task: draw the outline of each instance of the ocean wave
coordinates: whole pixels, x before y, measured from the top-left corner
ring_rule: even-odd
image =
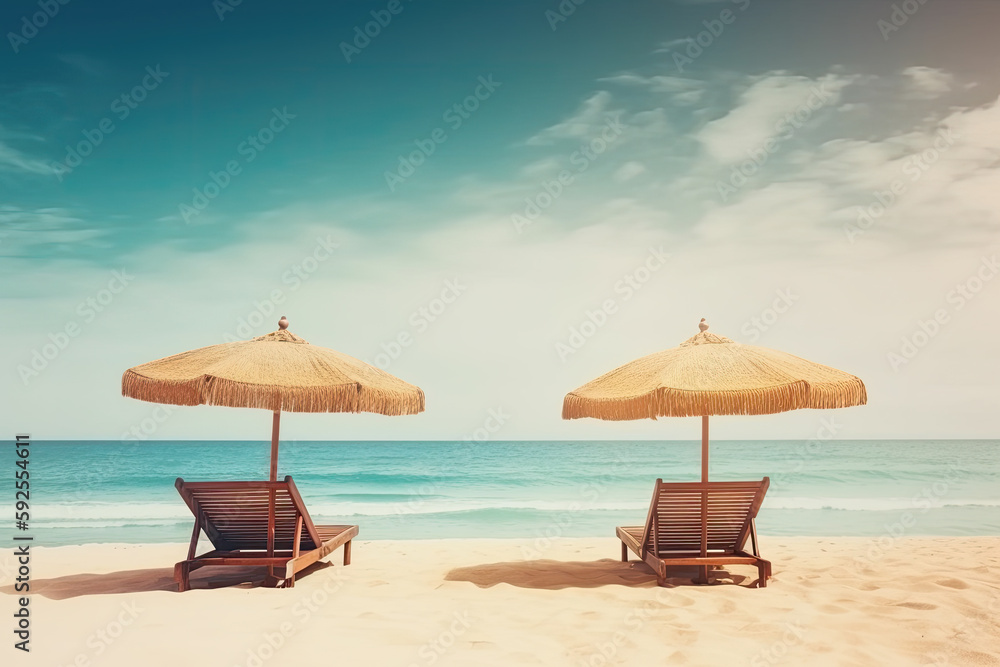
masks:
[[[648,502],[603,502],[599,503],[584,501],[519,501],[504,499],[484,500],[424,500],[419,499],[400,503],[344,503],[328,504],[320,503],[308,509],[313,516],[388,516],[402,514],[439,514],[484,511],[520,511],[549,512],[582,511],[639,511],[648,509]]]
[[[921,510],[929,508],[956,507],[1000,507],[1000,499],[949,499],[921,496],[914,498],[825,498],[791,497],[771,497],[764,498],[763,509],[801,510],[879,511],[890,511]]]
[[[381,517],[399,515],[433,515],[496,511],[535,513],[582,512],[632,512],[642,515],[648,508],[648,501],[527,500],[497,499],[415,498],[403,502],[352,501],[308,503],[309,512],[315,519],[355,517]],[[182,503],[130,503],[96,502],[88,503],[40,505],[33,508],[36,521],[50,527],[110,527],[168,525],[189,521],[192,515]],[[868,512],[895,511],[921,511],[929,508],[970,507],[1000,507],[1000,499],[889,498],[785,497],[770,496],[765,499],[763,510],[792,510],[809,511],[826,510]]]
[[[112,528],[144,528],[174,526],[183,526],[189,530],[192,524],[189,519],[181,520],[136,520],[132,519],[110,520],[89,519],[82,521],[41,521],[35,522],[46,529],[89,529]]]
[[[32,509],[33,519],[43,521],[66,520],[82,521],[93,520],[124,520],[128,519],[139,520],[161,520],[191,518],[191,513],[182,501],[167,503],[115,502],[95,502],[34,505]]]
[[[500,499],[423,499],[418,497],[407,501],[391,502],[328,502],[306,503],[312,517],[381,516],[404,514],[438,514],[490,510],[518,510],[542,512],[644,510],[648,508],[648,502],[624,502],[550,501],[543,500],[523,501]],[[191,517],[189,510],[181,503],[83,503],[77,504],[56,504],[34,507],[35,519],[51,525],[56,521],[90,522],[95,521],[146,521],[173,522]]]

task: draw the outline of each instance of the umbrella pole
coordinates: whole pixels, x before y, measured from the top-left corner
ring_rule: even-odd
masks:
[[[272,483],[277,481],[277,467],[280,419],[280,411],[275,410],[273,414],[270,468],[269,479]],[[267,545],[267,557],[272,558],[274,554],[275,532],[275,513],[276,497],[275,488],[270,488],[268,496],[268,522]],[[275,585],[276,581],[273,566],[268,566],[268,585]]]
[[[701,480],[703,484],[707,484],[708,480],[709,452],[709,416],[705,415],[702,418],[702,440],[701,463]],[[700,553],[702,557],[707,557],[707,527],[708,521],[707,490],[702,490],[701,517],[701,536]],[[708,584],[708,566],[699,566],[699,575],[694,583]]]
[[[279,440],[280,411],[274,411],[272,425],[271,453],[270,466],[270,475],[269,480],[273,482],[277,480],[277,468]]]
[[[709,416],[702,416],[702,430],[701,469],[701,480],[704,484],[708,482],[709,450]]]

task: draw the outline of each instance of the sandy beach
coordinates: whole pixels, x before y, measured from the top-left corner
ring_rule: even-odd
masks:
[[[1000,632],[994,620],[1000,615],[1000,537],[884,539],[881,547],[867,538],[763,538],[764,555],[774,562],[774,576],[765,589],[756,589],[756,569],[735,566],[716,574],[717,585],[693,587],[680,568],[667,587],[658,587],[645,564],[618,562],[619,544],[614,538],[565,538],[546,544],[531,540],[356,541],[352,566],[339,566],[341,552],[300,578],[291,591],[260,588],[260,571],[204,568],[193,575],[194,591],[175,593],[171,567],[187,549],[181,544],[68,546],[33,550],[31,665],[175,665],[245,666],[314,664],[381,665],[720,665],[1000,665]],[[13,604],[11,556],[5,556],[2,591]]]

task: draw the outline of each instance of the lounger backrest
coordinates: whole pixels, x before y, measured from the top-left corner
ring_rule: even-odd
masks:
[[[750,482],[667,483],[657,480],[645,528],[643,543],[646,551],[657,553],[674,552],[697,552],[701,550],[703,497],[707,496],[707,545],[710,552],[730,552],[743,549],[748,537],[752,520],[756,517],[769,484],[769,477],[760,481]]]
[[[175,485],[194,515],[200,518],[202,528],[217,550],[267,549],[269,504],[270,492],[274,491],[275,513],[275,550],[292,550],[297,518],[304,516],[300,544],[302,550],[319,548],[320,539],[290,476],[281,481],[273,482],[188,482],[178,479]]]

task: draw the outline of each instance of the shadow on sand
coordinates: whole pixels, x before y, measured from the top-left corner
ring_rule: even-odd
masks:
[[[32,579],[30,593],[57,600],[93,595],[124,594],[157,591],[178,591],[173,575],[173,568],[156,568],[154,569],[128,570],[102,574],[78,574],[48,579]],[[266,567],[205,567],[191,574],[191,589],[209,589],[231,587],[249,589],[263,586],[267,573]],[[334,566],[330,563],[321,562],[312,565],[296,575],[296,582],[314,572]],[[11,595],[20,595],[12,585],[0,587],[0,593]]]
[[[452,569],[444,578],[448,581],[462,581],[472,583],[483,589],[503,583],[523,588],[553,590],[568,588],[593,588],[610,585],[619,585],[640,588],[653,588],[657,586],[655,572],[644,563],[637,561],[626,563],[611,559],[603,559],[598,561],[574,562],[550,560],[517,561],[477,565]],[[729,572],[724,569],[716,569],[712,573],[709,585],[719,584],[756,586],[756,577],[749,577]],[[694,586],[692,579],[698,575],[697,567],[672,567],[665,587]]]

